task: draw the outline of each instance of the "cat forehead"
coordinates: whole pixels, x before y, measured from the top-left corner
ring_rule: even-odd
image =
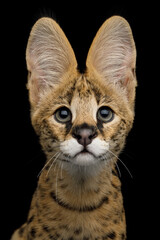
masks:
[[[89,78],[88,76],[80,75],[78,77],[74,78],[66,78],[66,81],[63,82],[56,87],[52,89],[50,93],[45,97],[43,102],[41,106],[43,105],[42,110],[44,109],[48,109],[48,105],[49,107],[50,105],[51,109],[55,109],[64,105],[65,106],[71,108],[69,107],[76,109],[77,114],[78,112],[78,108],[80,112],[92,113],[91,112],[90,108],[96,107],[97,109],[97,106],[106,105],[112,108],[119,108],[120,99],[116,92],[114,88],[113,88],[109,85],[103,84],[99,79],[95,78]],[[122,106],[124,104],[121,104],[121,108]]]
[[[81,112],[82,114],[93,115],[93,110],[105,105],[109,107],[115,111],[121,112],[125,111],[126,112],[125,108],[127,107],[125,102],[123,100],[123,96],[118,94],[115,88],[107,84],[103,84],[103,82],[97,78],[91,78],[88,76],[80,75],[77,77],[71,78],[67,78],[62,82],[50,91],[43,100],[39,106],[39,111],[45,114],[47,110],[49,115],[53,111],[62,106],[66,106],[72,110],[77,114]]]
[[[93,99],[99,104],[102,99],[104,100],[106,99],[108,100],[112,98],[113,96],[112,89],[109,88],[101,84],[101,81],[97,80],[99,79],[91,78],[93,79],[86,77],[88,76],[80,75],[80,76],[76,78],[71,80],[72,81],[67,81],[57,88],[56,95],[58,95],[58,98],[63,101],[63,100],[68,102],[71,106],[71,102],[79,102],[79,104],[83,104],[85,101],[85,105],[87,105],[87,103],[91,101],[93,102]]]
[[[94,85],[94,81],[91,80],[86,78],[84,75],[81,75],[77,80],[75,86],[75,90],[74,95],[75,97],[79,97],[80,99],[89,98],[93,97],[93,94],[96,98],[98,102],[99,98],[102,94],[102,92],[95,86]]]
[[[96,116],[98,105],[95,96],[92,94],[84,94],[85,97],[81,98],[78,93],[76,94],[75,94],[72,100],[70,107],[72,114],[72,122],[74,122],[77,117],[77,119],[78,122],[87,122],[91,124],[94,118],[95,123],[96,121]],[[86,118],[87,116],[87,120]]]

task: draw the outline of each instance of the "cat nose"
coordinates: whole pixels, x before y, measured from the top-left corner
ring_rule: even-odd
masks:
[[[95,137],[97,136],[97,132],[96,132],[95,128],[91,129],[87,128],[82,128],[81,130],[81,128],[77,130],[72,133],[72,136],[77,139],[78,143],[85,147],[86,149],[86,146],[90,144]]]

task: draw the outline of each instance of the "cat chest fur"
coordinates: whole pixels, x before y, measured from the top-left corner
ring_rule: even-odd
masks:
[[[94,182],[92,178],[92,185],[89,179],[84,179],[79,182],[79,186],[73,186],[75,183],[73,179],[66,180],[67,174],[68,173],[62,172],[57,176],[57,183],[50,180],[50,174],[46,177],[47,169],[40,178],[38,187],[32,201],[31,209],[29,214],[27,230],[29,238],[38,239],[43,236],[43,239],[62,239],[66,240],[73,239],[77,240],[84,239],[124,239],[121,237],[125,236],[125,219],[122,199],[120,183],[115,173],[115,171],[109,181],[105,170]]]

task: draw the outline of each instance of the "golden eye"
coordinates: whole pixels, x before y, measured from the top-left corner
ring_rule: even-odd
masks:
[[[56,111],[54,114],[55,120],[58,122],[63,123],[67,123],[67,122],[71,121],[72,115],[71,116],[71,111],[66,107],[62,107],[57,110]]]
[[[112,121],[114,117],[114,112],[109,107],[105,106],[101,107],[98,109],[97,115],[97,118],[101,121],[106,123]]]

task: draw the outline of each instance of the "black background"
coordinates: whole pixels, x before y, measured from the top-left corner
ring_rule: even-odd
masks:
[[[32,26],[39,17],[46,16],[51,16],[59,23],[69,40],[75,52],[80,68],[83,69],[89,47],[97,31],[103,22],[109,17],[113,15],[120,15],[126,18],[130,22],[137,48],[137,74],[138,84],[136,102],[136,116],[133,129],[128,137],[126,147],[120,157],[129,169],[133,176],[132,179],[122,164],[118,163],[121,173],[122,188],[124,197],[124,203],[126,211],[128,240],[135,240],[149,238],[154,239],[155,227],[152,227],[157,211],[153,210],[158,193],[155,187],[156,180],[154,179],[156,170],[158,168],[158,157],[155,158],[155,138],[158,134],[157,119],[158,108],[155,103],[158,103],[158,74],[156,76],[158,57],[158,10],[159,6],[149,2],[131,2],[127,3],[120,1],[74,1],[69,2],[67,1],[52,1],[46,1],[35,4],[35,1],[29,2],[20,1],[12,3],[6,2],[1,7],[1,62],[1,105],[2,109],[1,116],[2,120],[1,129],[1,199],[3,203],[1,206],[1,220],[2,226],[1,233],[4,239],[8,240],[13,231],[21,225],[26,219],[32,195],[36,186],[37,180],[37,175],[43,166],[45,159],[30,121],[30,113],[28,99],[28,93],[26,89],[27,73],[25,59],[25,50],[30,30]]]

